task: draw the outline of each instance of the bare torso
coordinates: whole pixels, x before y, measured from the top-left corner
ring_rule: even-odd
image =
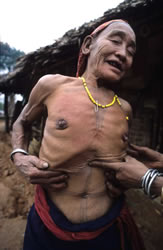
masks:
[[[48,162],[52,170],[59,171],[63,171],[69,175],[68,186],[64,190],[57,192],[53,192],[47,190],[50,197],[56,205],[65,215],[68,219],[74,223],[79,223],[93,220],[105,214],[112,205],[112,201],[107,194],[105,186],[105,182],[104,169],[100,168],[94,168],[89,166],[89,162],[95,159],[101,159],[109,161],[122,161],[126,153],[128,128],[128,124],[125,113],[121,106],[116,102],[111,107],[103,109],[99,108],[95,110],[96,106],[91,102],[82,84],[81,80],[69,77],[65,81],[65,83],[60,86],[46,98],[45,103],[48,112],[48,116],[46,121],[42,143],[40,151],[40,158]],[[99,103],[106,104],[112,102],[114,94],[112,91],[101,88],[99,89],[92,87],[88,87],[92,95]]]

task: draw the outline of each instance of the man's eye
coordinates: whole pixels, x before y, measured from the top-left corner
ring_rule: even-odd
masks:
[[[128,50],[128,54],[133,57],[135,53],[134,51]]]
[[[119,45],[117,44],[121,44],[121,40],[116,39],[112,39],[111,41],[116,44]]]

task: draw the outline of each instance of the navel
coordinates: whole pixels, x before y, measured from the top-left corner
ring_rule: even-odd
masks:
[[[56,129],[62,130],[67,128],[68,126],[68,122],[64,119],[63,118],[56,121]]]
[[[87,192],[83,192],[81,195],[81,197],[85,199],[89,197],[88,196]]]

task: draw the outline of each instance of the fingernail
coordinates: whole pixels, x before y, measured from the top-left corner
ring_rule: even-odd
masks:
[[[48,168],[49,164],[48,166],[48,163],[44,162],[46,163],[43,163],[43,167],[46,168]]]

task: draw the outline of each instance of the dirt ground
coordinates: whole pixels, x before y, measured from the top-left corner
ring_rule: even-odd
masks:
[[[4,124],[0,121],[0,250],[22,250],[22,246],[27,214],[33,202],[34,188],[32,185],[28,184],[24,178],[20,175],[11,162],[9,158],[9,155],[11,151],[10,135],[6,134],[4,131]],[[126,193],[127,195],[127,199],[130,210],[136,222],[143,237],[147,250],[163,250],[163,206],[161,206],[158,199],[154,201],[147,198],[141,191],[137,190],[131,190]]]

